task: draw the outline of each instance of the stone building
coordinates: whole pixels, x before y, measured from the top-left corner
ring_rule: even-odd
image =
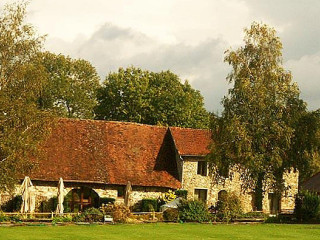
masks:
[[[132,185],[131,203],[135,204],[144,198],[157,198],[170,189],[184,189],[188,191],[188,198],[201,200],[212,206],[223,193],[232,191],[239,195],[245,211],[255,210],[254,197],[254,191],[242,191],[242,183],[239,174],[235,172],[232,178],[220,183],[213,181],[206,160],[211,139],[210,131],[204,130],[184,128],[155,126],[122,122],[84,120],[60,119],[52,129],[50,136],[42,146],[43,152],[39,158],[33,160],[35,167],[30,171],[24,174],[30,177],[34,185],[33,192],[36,204],[36,209],[44,211],[41,204],[57,195],[57,185],[60,177],[64,179],[65,189],[65,194],[68,198],[68,204],[72,211],[82,210],[90,206],[98,207],[103,198],[113,198],[119,202],[123,201],[125,187],[129,180]],[[298,189],[298,173],[290,172],[285,177],[287,189],[280,198],[274,196],[271,189],[267,189],[264,194],[263,205],[263,210],[267,212],[294,208],[294,197]],[[2,204],[11,197],[7,194],[2,194]]]

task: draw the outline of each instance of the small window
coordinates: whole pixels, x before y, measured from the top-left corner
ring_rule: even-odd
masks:
[[[123,198],[124,197],[124,193],[125,189],[123,186],[121,186],[117,188],[117,197],[119,198]]]
[[[195,189],[194,194],[194,199],[206,203],[207,199],[207,189]]]
[[[207,162],[205,161],[198,161],[197,174],[204,176],[207,176]]]
[[[218,192],[218,201],[224,201],[227,196],[227,194],[228,194],[226,190],[222,190]]]

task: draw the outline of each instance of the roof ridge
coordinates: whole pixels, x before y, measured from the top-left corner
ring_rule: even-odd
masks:
[[[181,127],[175,126],[168,126],[156,125],[141,123],[133,122],[121,121],[109,120],[87,119],[69,118],[65,118],[60,117],[59,119],[58,117],[58,121],[67,121],[74,122],[78,121],[89,122],[110,123],[129,125],[146,126],[158,128],[168,128],[175,129],[192,130],[204,130],[210,132],[210,129],[200,128]]]
[[[77,122],[75,121],[92,122],[107,123],[111,123],[127,125],[147,126],[151,127],[160,128],[169,128],[168,126],[154,125],[141,123],[131,122],[122,121],[106,120],[87,119],[83,119],[69,118],[60,118],[57,120],[62,121],[60,120],[64,121]]]

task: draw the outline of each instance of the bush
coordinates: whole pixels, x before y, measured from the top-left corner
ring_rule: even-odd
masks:
[[[216,208],[218,216],[219,219],[223,221],[229,222],[240,216],[241,216],[242,212],[241,202],[239,198],[235,193],[231,192],[232,193],[226,193],[226,194],[222,196],[222,199],[218,201]]]
[[[187,199],[188,190],[187,192],[187,190],[179,189],[175,191],[176,196],[182,198]]]
[[[113,218],[113,220],[114,222],[123,223],[127,222],[127,220],[130,216],[131,213],[129,208],[123,204],[108,204],[101,208],[104,210],[102,210],[104,214],[110,214]]]
[[[207,205],[202,202],[198,201],[190,200],[182,200],[178,208],[179,214],[179,219],[186,222],[204,222],[209,221],[210,217]]]
[[[42,201],[40,204],[40,208],[41,212],[51,212],[55,211],[57,207],[58,201],[57,197],[53,197],[47,200]]]
[[[52,223],[55,224],[59,222],[72,222],[73,219],[71,215],[64,215],[62,216],[57,216],[53,218]]]
[[[156,199],[142,199],[141,206],[142,213],[143,212],[149,212],[158,211],[158,200]]]
[[[21,220],[21,219],[20,215],[15,215],[7,216],[2,213],[4,212],[0,212],[0,222],[20,222]]]
[[[0,222],[4,222],[9,221],[9,218],[1,212],[0,213]]]
[[[169,191],[161,195],[163,196],[160,197],[160,201],[164,202],[162,203],[167,203],[172,201],[177,198],[176,193],[171,190],[169,190]]]
[[[262,218],[267,219],[269,216],[269,214],[261,212],[248,212],[243,214],[242,214],[237,217],[242,218]]]
[[[319,217],[320,204],[320,200],[319,196],[315,193],[314,193],[306,191],[300,193],[296,196],[295,205],[295,210],[294,212],[298,221],[312,221]]]
[[[177,222],[179,219],[179,213],[178,209],[174,208],[170,208],[166,209],[163,213],[163,216],[164,220],[172,222]]]
[[[80,222],[99,222],[103,221],[103,213],[98,209],[94,208],[90,208],[86,210],[81,214],[79,215],[74,217],[73,220],[73,221]]]
[[[20,195],[18,195],[14,197],[10,200],[2,207],[4,211],[9,212],[15,212],[20,211],[21,206],[22,202],[22,196]]]
[[[115,200],[115,198],[100,198],[100,205],[105,204],[114,204]]]

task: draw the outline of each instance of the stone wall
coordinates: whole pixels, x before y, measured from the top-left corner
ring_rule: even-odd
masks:
[[[118,188],[120,187],[124,188],[126,186],[119,186],[100,184],[95,184],[65,183],[64,195],[67,195],[72,189],[76,189],[82,187],[80,186],[91,188],[101,197],[113,198],[116,199],[116,203],[124,203],[124,197],[118,197]],[[47,201],[52,198],[57,196],[58,189],[56,182],[52,182],[34,181],[32,189],[32,195],[34,199],[36,211],[40,211],[40,206],[42,201]],[[136,204],[144,198],[159,198],[161,195],[169,190],[168,188],[156,187],[144,187],[134,186],[130,196],[130,201],[131,205]],[[16,195],[20,195],[20,185],[16,185],[16,189],[12,194],[6,193],[0,194],[0,205],[4,204],[14,196]]]
[[[218,195],[221,190],[224,190],[228,192],[233,192],[240,196],[239,197],[242,203],[242,207],[245,212],[254,211],[254,195],[253,190],[246,190],[242,188],[242,181],[240,178],[239,170],[235,169],[232,172],[232,177],[228,178],[223,181],[216,182],[211,176],[213,175],[208,173],[208,176],[204,176],[197,174],[197,167],[198,161],[203,161],[205,158],[193,157],[184,157],[183,164],[183,171],[182,188],[188,191],[188,199],[194,199],[194,193],[195,189],[207,189],[207,205],[215,205],[218,199]],[[281,199],[281,209],[294,209],[294,197],[298,191],[298,173],[291,171],[284,175],[284,178],[286,186],[286,191],[282,194]],[[270,200],[269,202],[268,196],[272,189],[266,189],[263,199],[263,211],[269,212]]]
[[[237,194],[241,200],[243,209],[247,212],[252,210],[252,206],[251,203],[252,199],[252,195],[247,191],[246,193],[242,188],[242,183],[240,179],[240,175],[236,171],[233,175],[232,178],[228,178],[223,181],[217,183],[212,177],[208,170],[208,176],[197,175],[197,167],[198,161],[204,160],[203,158],[199,158],[193,157],[192,158],[188,157],[189,158],[184,158],[183,165],[183,175],[182,188],[188,191],[188,198],[193,200],[194,196],[194,189],[207,189],[207,204],[210,206],[215,205],[218,199],[218,195],[220,191],[224,190],[228,192],[233,192]]]

